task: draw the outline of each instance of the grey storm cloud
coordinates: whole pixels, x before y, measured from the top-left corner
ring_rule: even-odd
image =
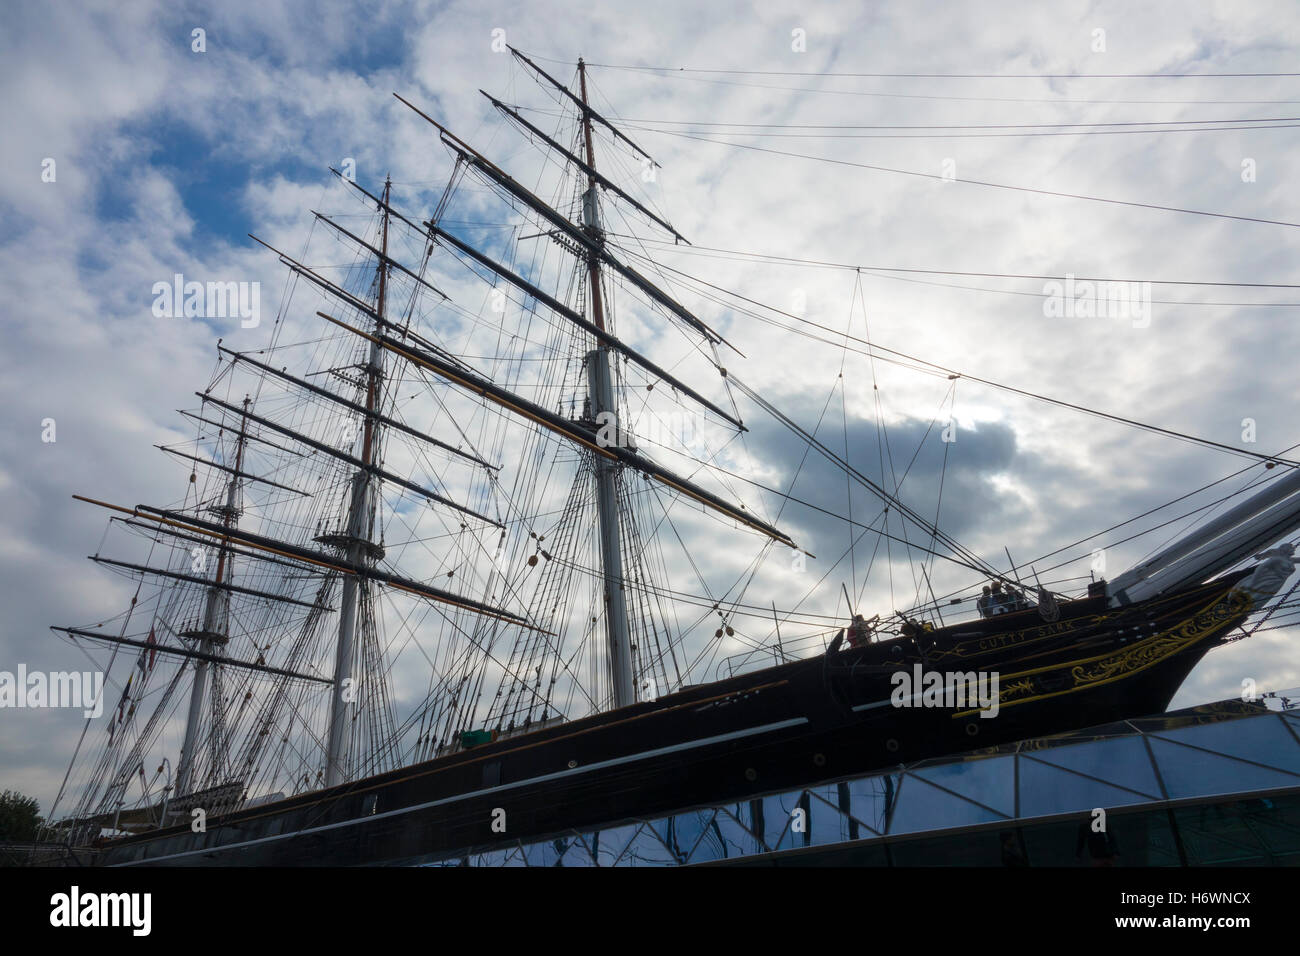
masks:
[[[939,505],[939,526],[959,539],[966,530],[984,530],[1013,523],[1024,505],[989,481],[991,477],[1023,466],[1031,456],[1018,449],[1014,429],[1005,422],[990,422],[968,429],[958,427],[948,433],[955,441],[943,441],[947,422],[910,419],[878,426],[876,421],[853,417],[845,428],[841,419],[824,424],[817,438],[858,474],[897,498],[931,522]],[[809,452],[803,438],[773,422],[753,426],[756,453],[781,471],[780,490],[836,515],[849,516],[850,490],[855,521],[872,522],[885,503],[858,477],[846,483],[846,470],[816,450]],[[848,531],[838,519],[790,502],[788,514],[810,532],[817,549],[826,553],[845,542]],[[805,406],[790,412],[797,422],[815,422],[818,409]],[[917,537],[915,526],[909,522],[909,535]]]

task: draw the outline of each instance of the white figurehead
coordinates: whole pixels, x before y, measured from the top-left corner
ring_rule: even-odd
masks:
[[[1255,555],[1255,559],[1261,562],[1256,567],[1251,575],[1242,581],[1239,587],[1250,593],[1255,600],[1256,607],[1280,591],[1296,568],[1296,561],[1293,556],[1295,545],[1291,543],[1284,543],[1274,548]]]

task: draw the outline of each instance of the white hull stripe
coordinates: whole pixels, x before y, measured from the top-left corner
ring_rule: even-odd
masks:
[[[854,706],[852,709],[855,712],[887,706],[892,703],[892,696],[881,701]],[[906,699],[905,703],[898,706],[910,706],[914,702],[920,702],[922,697],[922,693],[917,693]]]
[[[643,760],[671,753],[787,728],[807,723],[807,718],[800,717],[761,726],[652,750],[530,778],[468,793],[451,796],[420,804],[312,828],[235,843],[155,857],[115,865],[120,866],[146,865],[201,854],[213,854],[269,842],[294,838],[410,813],[442,805],[589,772],[635,761]]]

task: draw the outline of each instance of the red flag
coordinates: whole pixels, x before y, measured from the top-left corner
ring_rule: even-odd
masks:
[[[151,630],[147,642],[151,646],[149,652],[148,668],[150,671],[153,669],[156,657],[156,648],[157,642],[155,636],[154,628],[151,625]]]

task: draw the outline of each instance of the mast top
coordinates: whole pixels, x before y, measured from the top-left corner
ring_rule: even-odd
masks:
[[[512,54],[567,97],[587,115],[607,128],[616,138],[621,140],[655,167],[661,166],[648,153],[628,137],[611,122],[589,106],[584,100],[574,95],[571,91],[521,52],[512,46],[506,45]],[[585,74],[585,61],[580,57],[578,61],[579,70]]]

